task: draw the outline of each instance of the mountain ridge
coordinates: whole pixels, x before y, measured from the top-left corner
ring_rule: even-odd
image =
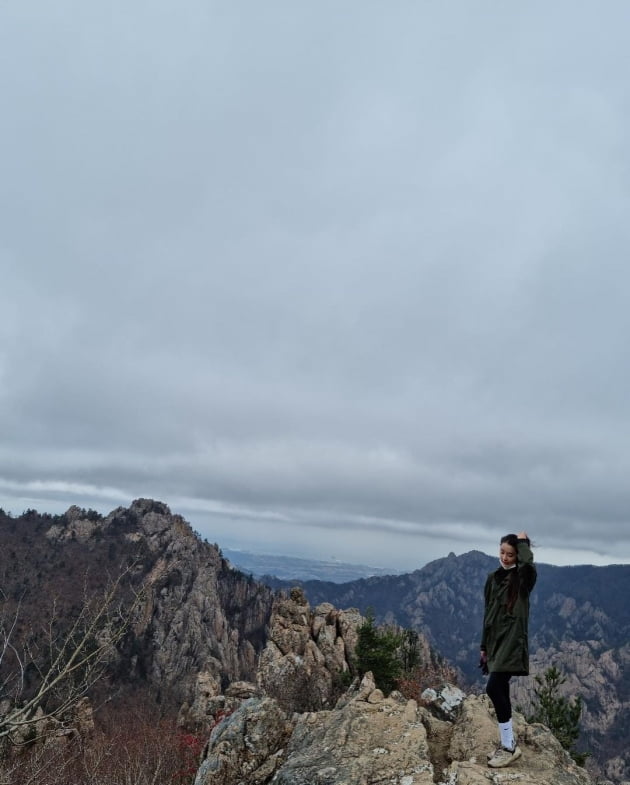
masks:
[[[148,685],[163,703],[205,708],[229,685],[255,679],[261,653],[268,648],[275,588],[294,586],[295,582],[270,581],[268,586],[233,568],[217,546],[202,540],[187,522],[159,501],[140,499],[105,516],[72,506],[62,517],[28,511],[17,519],[0,513],[0,550],[5,556],[0,577],[6,595],[29,598],[23,608],[40,615],[55,591],[66,591],[71,601],[88,565],[93,580],[103,579],[122,562],[134,564],[138,579],[146,582],[147,594],[141,616],[120,651],[113,677],[123,683]],[[623,730],[628,720],[630,689],[630,611],[624,604],[630,584],[630,566],[564,568],[539,564],[539,581],[532,597],[531,660],[537,670],[554,663],[567,671],[569,691],[585,696],[584,737],[604,773],[617,782],[630,779]],[[482,692],[483,684],[476,669],[485,575],[496,566],[496,559],[476,550],[462,555],[450,554],[407,574],[368,577],[344,584],[305,581],[301,586],[312,607],[373,609],[378,621],[410,627],[424,634],[432,647],[458,667],[473,688]],[[306,634],[293,629],[294,620],[285,622],[289,642]],[[334,651],[338,632],[326,622],[329,648]],[[313,664],[322,656],[309,644]],[[330,610],[322,610],[317,619],[329,618]]]

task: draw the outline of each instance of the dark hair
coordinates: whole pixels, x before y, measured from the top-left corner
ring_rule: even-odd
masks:
[[[508,612],[512,611],[516,602],[519,593],[520,583],[518,572],[518,538],[516,534],[507,534],[500,539],[500,544],[506,544],[515,549],[517,557],[516,567],[510,571],[508,582],[506,605]],[[529,546],[529,537],[527,541]]]
[[[515,549],[516,553],[518,548],[518,538],[516,534],[507,534],[500,539],[500,544],[507,544]]]

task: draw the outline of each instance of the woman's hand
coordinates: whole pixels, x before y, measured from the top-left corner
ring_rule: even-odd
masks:
[[[529,540],[529,538],[528,534],[524,531],[521,532],[517,534],[517,539],[522,540]]]

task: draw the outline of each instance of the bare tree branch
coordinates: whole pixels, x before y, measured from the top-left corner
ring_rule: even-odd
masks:
[[[111,581],[101,596],[92,597],[85,585],[81,609],[67,630],[60,625],[56,603],[47,622],[45,636],[46,646],[44,651],[36,647],[36,642],[26,642],[20,653],[13,642],[20,613],[20,604],[7,624],[0,618],[0,666],[10,650],[16,662],[6,675],[0,689],[0,740],[19,741],[20,731],[41,726],[45,720],[60,718],[84,696],[104,674],[118,644],[129,628],[136,610],[144,595],[144,590],[135,591],[132,602],[124,606],[119,599],[123,587],[135,567],[132,563]],[[24,698],[25,674],[27,667],[36,674],[36,684],[33,693]]]

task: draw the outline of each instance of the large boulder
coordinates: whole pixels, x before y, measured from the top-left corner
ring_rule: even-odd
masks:
[[[402,785],[434,785],[433,772],[426,729],[421,721],[416,701],[408,701],[396,692],[386,699],[368,675],[364,680],[354,697],[335,710],[303,714],[299,718],[287,748],[286,759],[276,773],[273,785],[327,785],[381,783],[398,783]]]
[[[244,701],[235,712],[227,717],[213,729],[204,753],[202,762],[195,779],[195,785],[235,785],[239,783],[258,785],[269,782],[275,771],[293,726],[287,715],[272,698],[252,698]]]

